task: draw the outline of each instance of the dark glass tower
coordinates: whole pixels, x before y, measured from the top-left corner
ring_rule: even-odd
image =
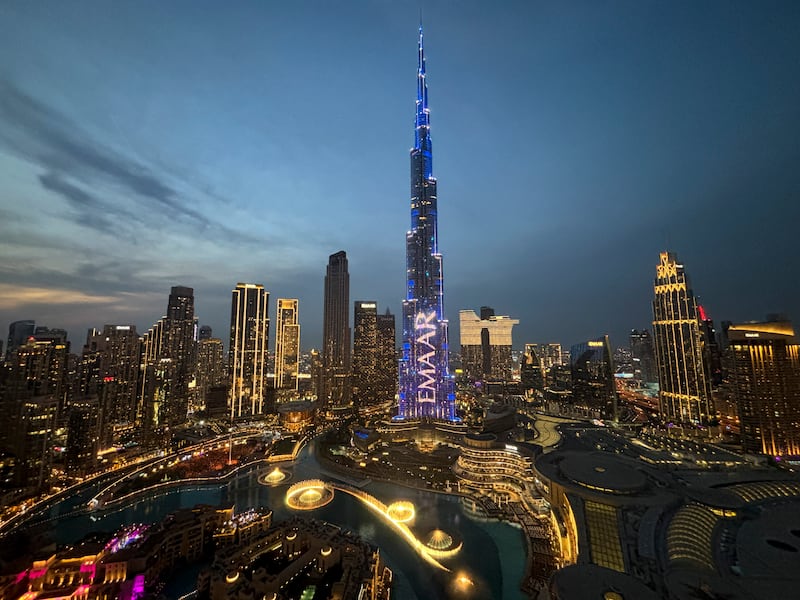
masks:
[[[324,286],[323,351],[323,383],[322,398],[323,404],[332,408],[342,407],[350,404],[350,372],[351,364],[349,310],[349,276],[347,255],[343,250],[329,256]]]
[[[403,305],[403,353],[399,373],[399,411],[396,419],[437,419],[456,421],[453,383],[449,375],[447,322],[443,315],[443,288],[442,257],[438,249],[436,180],[432,174],[432,151],[422,27],[420,26],[419,36],[415,138],[415,144],[411,152],[411,229],[407,234],[407,295]]]

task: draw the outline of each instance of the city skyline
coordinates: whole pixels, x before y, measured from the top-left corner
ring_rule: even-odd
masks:
[[[228,292],[237,281],[260,281],[274,297],[300,298],[305,348],[321,346],[324,261],[341,248],[349,254],[353,298],[367,297],[400,313],[403,232],[407,226],[405,154],[413,111],[408,95],[417,7],[367,2],[340,7],[244,6],[223,13],[199,4],[191,34],[179,19],[188,5],[119,7],[5,5],[0,23],[0,172],[3,176],[0,329],[23,318],[67,330],[76,348],[90,327],[133,322],[141,332],[160,318],[171,286],[193,287],[199,320],[225,340]],[[798,210],[797,129],[800,92],[796,52],[797,6],[775,2],[768,11],[742,3],[675,4],[667,8],[622,3],[617,14],[585,4],[579,7],[453,5],[425,3],[428,54],[435,59],[433,111],[437,130],[437,174],[443,182],[441,239],[447,263],[446,316],[470,306],[490,305],[520,320],[516,343],[558,341],[566,346],[607,333],[615,346],[624,346],[631,328],[652,328],[650,273],[660,250],[674,251],[690,266],[696,291],[714,320],[747,321],[775,311],[797,318],[799,257],[790,252]],[[346,147],[361,143],[360,191],[354,192]],[[345,70],[358,76],[358,115],[354,114],[353,83]],[[585,290],[592,289],[592,303],[580,302]]]

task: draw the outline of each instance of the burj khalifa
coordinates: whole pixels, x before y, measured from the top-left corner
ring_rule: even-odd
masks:
[[[396,420],[418,419],[456,421],[454,385],[449,373],[448,354],[448,323],[443,314],[443,281],[442,258],[438,248],[437,205],[437,183],[432,173],[432,147],[430,133],[430,119],[422,27],[419,29],[415,143],[410,153],[411,173],[411,227],[406,236],[407,293],[403,305],[403,342],[399,373],[399,408]]]

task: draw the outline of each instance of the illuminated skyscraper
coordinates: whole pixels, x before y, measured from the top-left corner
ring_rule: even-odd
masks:
[[[184,422],[187,416],[189,399],[189,387],[195,364],[196,322],[194,312],[193,288],[174,285],[171,289],[164,325],[161,358],[171,360],[171,372],[168,391],[163,409],[166,423],[171,426],[178,425]]]
[[[396,419],[425,418],[456,421],[454,386],[449,374],[448,353],[448,324],[443,315],[443,285],[442,256],[438,250],[437,211],[437,183],[432,174],[432,151],[422,27],[420,25],[418,47],[417,98],[416,102],[415,143],[410,153],[411,163],[411,230],[406,234],[407,281],[407,294],[403,304],[403,353],[399,374],[399,410]]]
[[[740,415],[742,444],[745,452],[781,456],[800,457],[800,346],[795,336],[791,323],[787,321],[770,321],[729,325],[726,333],[733,359],[732,379]]]
[[[653,302],[653,328],[655,352],[660,390],[660,413],[665,420],[698,424],[707,424],[711,414],[711,392],[704,361],[697,303],[682,264],[678,264],[675,253],[661,252],[654,286],[655,298]]]
[[[343,250],[329,256],[325,279],[324,289],[323,348],[322,352],[323,364],[323,378],[322,403],[331,407],[340,407],[350,404],[350,370],[351,366],[349,308],[349,276],[347,255]]]
[[[230,418],[259,415],[263,414],[266,386],[267,371],[266,364],[269,327],[268,308],[269,294],[261,284],[239,283],[232,292],[229,356],[231,381],[230,396]]]
[[[31,337],[14,351],[9,360],[7,377],[0,404],[0,445],[9,448],[16,457],[17,465],[14,473],[17,485],[35,491],[40,490],[49,480],[56,420],[67,388],[66,373],[69,345],[63,338],[35,338]]]
[[[141,341],[134,325],[105,325],[102,331],[90,330],[81,359],[81,364],[84,368],[89,367],[89,372],[84,374],[83,391],[88,395],[97,395],[99,401],[97,414],[102,434],[101,440],[103,449],[113,443],[116,435],[127,433],[133,428],[136,417],[141,358]]]
[[[376,399],[380,401],[393,401],[397,395],[398,375],[398,365],[396,343],[396,331],[395,316],[387,309],[384,314],[378,314],[376,318],[377,341],[376,360],[376,381],[375,385]]]
[[[298,389],[298,381],[300,346],[300,326],[298,320],[298,299],[278,299],[277,304],[276,328],[275,363],[275,389]]]
[[[377,345],[377,303],[373,301],[356,301],[354,307],[353,350],[352,360],[353,378],[353,399],[357,406],[363,407],[374,401],[375,396]]]
[[[223,343],[221,339],[212,337],[200,338],[198,345],[196,377],[197,397],[199,404],[206,404],[208,395],[212,388],[227,385],[227,370],[224,360]]]

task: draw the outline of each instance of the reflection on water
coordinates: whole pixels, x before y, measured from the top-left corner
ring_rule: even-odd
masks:
[[[354,531],[380,548],[385,562],[396,574],[392,597],[401,600],[432,600],[452,597],[510,599],[525,598],[517,588],[524,572],[525,548],[520,530],[507,524],[482,520],[458,497],[432,493],[383,482],[372,482],[363,489],[388,504],[396,500],[409,500],[415,505],[416,513],[413,529],[421,536],[437,528],[456,535],[465,544],[458,555],[443,562],[455,572],[467,575],[475,587],[468,596],[454,584],[454,576],[437,570],[423,561],[390,527],[349,494],[337,493],[328,505],[303,514],[333,523]],[[93,489],[65,500],[43,515],[41,519],[50,519],[58,543],[73,543],[90,531],[114,532],[123,523],[158,521],[174,510],[203,503],[213,505],[233,503],[238,511],[265,505],[274,511],[274,520],[281,520],[295,514],[283,502],[290,480],[284,485],[262,485],[258,480],[269,467],[264,466],[238,475],[221,486],[191,487],[141,499],[133,504],[105,512],[60,517],[83,505],[92,495]],[[315,478],[329,479],[334,477],[321,472],[313,453],[313,445],[305,448],[295,463],[286,469],[292,472],[291,481]],[[193,585],[193,575],[170,583],[169,589],[175,593],[189,591]]]

